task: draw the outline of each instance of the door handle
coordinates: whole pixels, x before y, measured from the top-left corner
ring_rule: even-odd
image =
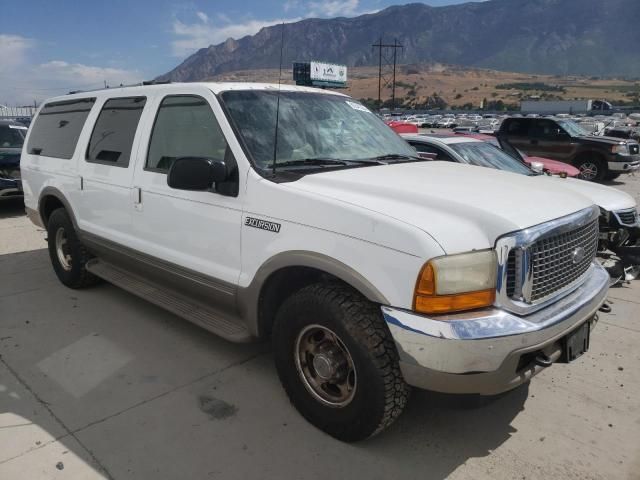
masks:
[[[135,205],[140,205],[142,202],[142,191],[140,187],[134,187],[133,190],[133,200]]]
[[[537,145],[538,144],[538,140],[533,139],[529,142],[533,145]]]

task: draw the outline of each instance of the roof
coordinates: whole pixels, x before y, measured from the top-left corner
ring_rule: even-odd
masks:
[[[144,92],[178,93],[186,88],[203,87],[208,89],[217,94],[225,91],[238,90],[263,90],[276,91],[279,89],[284,92],[303,92],[327,94],[348,97],[347,95],[336,91],[295,85],[283,84],[256,83],[242,82],[179,82],[177,83],[162,83],[147,85],[140,85],[117,87],[87,91],[81,91],[47,99],[44,103],[59,101],[65,101],[83,98],[97,98],[119,96],[133,96],[140,95]]]
[[[401,137],[407,141],[430,143],[439,143],[447,145],[465,143],[484,143],[480,140],[466,136],[447,134],[401,134]]]

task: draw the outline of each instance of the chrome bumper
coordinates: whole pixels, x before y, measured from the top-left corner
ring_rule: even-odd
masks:
[[[540,352],[553,361],[559,360],[562,352],[561,340],[567,333],[587,321],[595,321],[595,314],[606,298],[609,284],[609,274],[599,265],[594,263],[590,268],[587,279],[580,287],[554,303],[540,310],[525,316],[519,316],[497,308],[452,315],[428,317],[404,310],[383,306],[382,312],[393,337],[399,354],[401,370],[407,383],[417,387],[440,392],[494,394],[512,389],[529,379],[545,367],[535,364],[533,352]]]
[[[628,160],[624,157],[619,157],[621,160],[613,162],[608,162],[608,168],[610,171],[621,172],[632,172],[640,169],[640,161],[637,156],[632,156]]]

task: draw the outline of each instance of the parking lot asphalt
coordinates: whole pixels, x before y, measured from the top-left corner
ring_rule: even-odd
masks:
[[[68,290],[57,281],[49,262],[44,233],[27,221],[21,201],[0,202],[0,479],[246,479],[406,478],[501,479],[640,479],[640,279],[610,291],[613,313],[601,315],[588,353],[570,365],[554,365],[525,386],[497,397],[457,396],[415,391],[403,416],[391,428],[375,438],[356,444],[342,444],[307,424],[290,405],[278,381],[268,344],[240,345],[229,343],[107,283],[85,290]],[[640,204],[640,176],[627,176],[612,185],[633,194]]]

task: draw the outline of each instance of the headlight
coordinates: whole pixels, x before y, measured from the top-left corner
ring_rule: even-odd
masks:
[[[612,146],[612,152],[618,154],[629,154],[629,149],[627,144],[618,144]]]
[[[421,271],[416,284],[413,306],[416,312],[433,314],[454,312],[484,307],[494,304],[495,298],[497,263],[495,251],[489,250],[439,257],[431,260],[425,264]]]

